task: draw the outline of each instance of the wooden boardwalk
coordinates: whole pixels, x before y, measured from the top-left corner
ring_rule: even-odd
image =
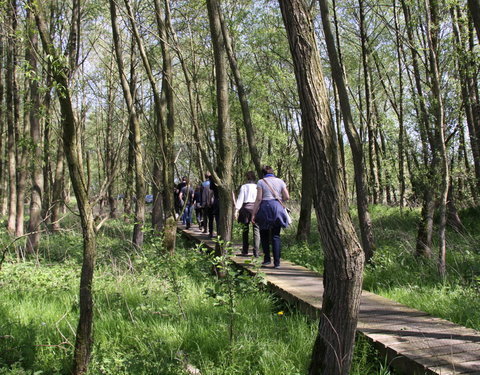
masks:
[[[436,318],[424,312],[410,308],[385,298],[363,290],[357,332],[365,336],[387,359],[387,363],[400,373],[409,374],[437,374],[442,375],[461,374],[480,375],[480,332],[460,326],[440,318]],[[323,289],[322,277],[316,273],[282,259],[280,270],[270,267],[262,269],[271,288],[282,298],[291,303],[295,304],[297,308],[313,317],[317,317],[321,308]],[[180,224],[179,229],[189,237],[210,247],[215,244],[195,228],[187,230]],[[251,272],[255,272],[250,263],[244,263],[247,258],[235,256],[233,259],[236,264],[247,269]]]

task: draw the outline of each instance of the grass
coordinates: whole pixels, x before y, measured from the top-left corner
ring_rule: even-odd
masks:
[[[231,310],[222,288],[210,274],[212,264],[189,243],[179,238],[177,255],[172,257],[162,255],[160,240],[146,232],[146,243],[141,253],[129,245],[130,227],[120,220],[108,222],[98,236],[98,260],[94,283],[95,297],[94,346],[90,374],[155,374],[176,375],[185,374],[185,362],[195,365],[204,375],[306,373],[313,341],[317,331],[316,323],[269,295],[261,285],[249,284],[239,276],[234,293],[235,310]],[[43,238],[38,260],[20,262],[10,253],[0,272],[0,375],[67,374],[70,368],[78,313],[78,290],[82,245],[82,239],[76,220],[64,221],[69,229]],[[418,309],[469,327],[480,329],[480,226],[478,209],[460,212],[465,228],[463,233],[448,232],[448,275],[444,282],[437,275],[435,260],[418,259],[413,255],[418,211],[375,206],[371,208],[377,248],[372,264],[365,268],[364,288]],[[295,227],[290,228],[282,235],[283,257],[322,273],[323,257],[317,230],[313,221],[309,243],[298,243],[295,239]],[[356,345],[351,374],[388,374],[388,366],[377,358],[377,352],[360,336]],[[240,227],[234,226],[234,238],[241,239]],[[233,320],[233,341],[228,335]]]
[[[238,275],[234,292],[235,304],[234,314],[220,298],[212,298],[211,290],[221,291],[211,273],[211,261],[179,237],[177,254],[173,257],[163,255],[159,239],[146,232],[146,244],[141,252],[136,251],[126,242],[130,228],[119,220],[107,223],[98,237],[98,259],[94,282],[94,346],[89,374],[151,374],[174,375],[185,374],[185,362],[190,363],[199,369],[203,375],[284,374],[305,374],[317,328],[316,323],[277,300],[264,290],[262,285]],[[0,375],[29,375],[68,374],[70,369],[77,321],[79,312],[78,295],[82,239],[76,230],[67,230],[43,239],[38,259],[18,263],[12,253],[0,271]],[[370,348],[360,344],[356,348],[359,359],[352,374],[381,374],[381,363],[375,360]],[[228,337],[233,317],[233,341]]]

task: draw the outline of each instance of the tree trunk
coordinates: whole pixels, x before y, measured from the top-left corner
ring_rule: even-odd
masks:
[[[425,171],[420,181],[416,183],[418,188],[420,188],[423,199],[421,215],[421,219],[418,225],[418,230],[416,244],[416,255],[430,257],[432,253],[433,221],[435,206],[434,200],[436,193],[432,191],[433,181],[437,160],[435,154],[429,156],[429,146],[435,143],[433,134],[429,124],[429,115],[425,99],[427,97],[424,93],[422,87],[422,81],[420,73],[418,52],[415,47],[414,32],[412,24],[410,7],[405,0],[401,0],[406,26],[408,40],[412,56],[412,63],[414,74],[415,90],[414,95],[418,101],[419,120],[418,125],[422,146],[423,162]]]
[[[55,177],[53,185],[52,196],[51,221],[52,231],[55,232],[59,231],[61,227],[60,222],[60,216],[62,207],[65,205],[64,198],[65,176],[64,164],[65,154],[64,149],[63,142],[60,138],[58,141],[56,159],[55,173]]]
[[[300,212],[296,237],[297,241],[307,242],[311,229],[311,216],[313,201],[313,196],[314,190],[311,175],[312,168],[311,161],[312,156],[309,147],[309,143],[306,137],[306,133],[304,130],[303,135],[303,141],[304,143],[301,169],[302,167],[302,180],[300,208]]]
[[[446,274],[446,231],[447,209],[447,200],[450,180],[449,175],[450,171],[449,169],[446,145],[444,112],[443,99],[441,93],[441,87],[439,66],[437,54],[438,52],[438,37],[439,23],[438,4],[437,0],[425,0],[427,20],[427,37],[429,53],[430,68],[429,72],[432,85],[432,92],[433,100],[432,111],[435,117],[435,148],[432,147],[438,155],[438,165],[434,165],[435,177],[435,181],[440,184],[438,201],[439,209],[439,247],[438,268],[440,276],[445,280]]]
[[[117,215],[117,200],[115,196],[115,170],[116,166],[113,148],[113,135],[114,111],[115,105],[113,96],[114,94],[114,87],[113,66],[114,62],[113,55],[110,64],[107,87],[107,120],[105,138],[105,174],[108,182],[107,193],[107,198],[109,206],[109,217],[112,219],[116,219]]]
[[[229,62],[235,81],[237,88],[237,92],[242,112],[243,122],[247,136],[247,140],[250,152],[251,158],[255,167],[255,169],[259,177],[262,176],[262,167],[259,152],[256,146],[255,128],[253,125],[251,117],[250,108],[246,92],[238,65],[236,55],[233,46],[229,31],[225,23],[221,10],[219,8],[219,13],[223,38]]]
[[[354,174],[357,202],[357,209],[359,218],[361,238],[366,261],[368,262],[374,254],[375,245],[370,216],[368,209],[368,200],[364,174],[365,169],[362,143],[358,133],[353,123],[353,119],[348,92],[341,65],[337,51],[331,26],[327,0],[319,0],[322,18],[322,22],[329,59],[332,71],[332,77],[338,90],[340,105],[346,132],[351,147],[355,176]]]
[[[222,240],[226,242],[231,240],[233,220],[232,175],[233,154],[232,145],[232,132],[229,114],[228,89],[228,78],[226,66],[226,59],[225,42],[222,34],[220,16],[220,6],[218,0],[207,0],[207,5],[212,43],[214,54],[215,65],[217,117],[217,127],[216,132],[219,146],[218,173],[215,173],[212,168],[212,174],[219,190],[220,207],[219,212],[218,232]],[[224,245],[217,244],[216,249],[217,255],[222,255],[225,250]]]
[[[4,137],[0,137],[0,215],[4,216],[6,212],[6,207],[4,204],[6,198],[5,193],[6,192],[4,187],[6,180],[6,174],[4,170],[5,154],[5,150]],[[4,107],[4,86],[3,73],[4,72],[0,71],[0,134],[5,134]],[[0,35],[0,66],[4,66],[4,54],[5,52],[3,35]]]
[[[30,216],[28,230],[29,234],[27,244],[27,252],[33,253],[37,253],[40,240],[40,226],[42,218],[43,182],[44,184],[42,162],[42,148],[41,125],[39,120],[40,116],[39,110],[41,106],[40,96],[38,87],[38,83],[35,79],[30,81],[30,99],[31,103],[29,111],[30,123],[30,131],[31,141],[34,146],[31,171],[32,184],[30,206]],[[29,36],[29,43],[36,51],[38,48],[38,35],[34,29],[35,25],[35,21],[31,11],[27,9],[27,20],[28,24],[27,28]],[[28,52],[30,68],[32,71],[37,72],[37,61],[35,53]],[[29,49],[27,43],[27,52]]]
[[[480,43],[480,0],[468,0],[468,5],[475,27],[477,35],[478,42]]]
[[[313,350],[309,374],[327,374],[332,375],[349,373],[353,351],[355,332],[360,301],[364,255],[355,233],[349,213],[347,199],[338,165],[338,160],[335,130],[331,118],[313,23],[304,0],[279,0],[286,29],[293,60],[302,113],[302,121],[312,154],[312,183],[315,189],[314,199],[318,221],[318,226],[325,254],[324,279],[325,288],[318,335]]]
[[[79,302],[80,306],[80,316],[76,334],[73,369],[73,374],[78,375],[86,374],[90,359],[93,341],[92,333],[93,321],[93,297],[92,288],[96,254],[96,237],[94,229],[94,221],[92,208],[89,201],[80,148],[77,139],[77,123],[70,95],[69,80],[76,65],[77,44],[80,33],[80,4],[78,0],[73,0],[69,40],[65,54],[69,63],[65,62],[52,70],[53,79],[59,87],[63,87],[62,94],[58,96],[60,104],[61,120],[65,153],[67,158],[72,186],[74,190],[81,222],[83,235],[83,261],[81,273]],[[34,13],[37,26],[45,53],[50,55],[57,61],[64,61],[50,39],[44,17],[34,1],[30,1],[29,5]]]
[[[136,193],[134,226],[132,242],[136,247],[141,247],[143,243],[143,230],[145,211],[145,190],[143,166],[143,159],[140,144],[140,124],[129,85],[125,77],[124,67],[121,54],[120,41],[116,22],[116,6],[114,1],[110,0],[110,9],[114,44],[118,69],[123,91],[129,114],[129,120],[131,127],[134,154],[135,182]]]
[[[163,151],[162,155],[163,167],[162,183],[164,188],[161,193],[163,196],[163,211],[165,219],[164,236],[164,243],[165,249],[171,254],[175,253],[177,224],[175,214],[175,204],[172,189],[174,184],[175,151],[174,146],[175,122],[175,112],[173,82],[172,58],[170,51],[170,46],[172,42],[171,32],[170,9],[169,0],[164,0],[165,12],[164,22],[162,19],[161,8],[159,0],[155,0],[156,20],[160,38],[160,44],[162,48],[163,66],[162,71],[163,75],[162,84],[162,90],[165,95],[166,107],[166,123],[161,132],[162,138],[161,137]]]
[[[404,98],[403,79],[402,48],[400,38],[400,33],[398,21],[397,5],[397,1],[393,0],[394,19],[395,29],[395,35],[397,56],[398,84],[398,105],[396,111],[399,125],[398,138],[398,179],[400,187],[400,197],[399,201],[401,210],[405,205],[405,192],[406,188],[405,179],[405,151],[404,140],[405,136],[404,123]]]
[[[51,70],[49,66],[47,69],[46,90],[43,101],[45,109],[44,134],[43,135],[43,184],[43,200],[42,204],[43,210],[42,214],[46,225],[51,224],[51,217],[50,213],[52,202],[52,188],[53,182],[50,157],[51,143],[51,89],[52,85],[50,75]]]
[[[7,152],[8,174],[8,213],[7,230],[11,235],[15,235],[17,201],[16,180],[16,159],[15,155],[16,145],[16,141],[15,136],[18,123],[15,106],[18,101],[14,98],[19,95],[16,91],[16,68],[17,64],[16,53],[16,45],[15,34],[17,26],[16,4],[16,0],[11,0],[7,8],[8,19],[10,20],[11,33],[7,36],[6,71],[6,76],[5,80],[6,84],[6,107],[10,110],[6,111],[7,131]]]
[[[480,129],[480,113],[477,113],[476,108],[480,108],[480,106],[475,96],[475,81],[474,74],[475,68],[471,66],[473,58],[469,55],[468,46],[468,37],[463,27],[458,21],[458,17],[461,16],[459,7],[451,7],[452,24],[455,38],[457,62],[458,66],[463,107],[465,111],[466,119],[470,137],[470,144],[473,160],[476,180],[477,192],[480,192],[480,135],[478,130]]]

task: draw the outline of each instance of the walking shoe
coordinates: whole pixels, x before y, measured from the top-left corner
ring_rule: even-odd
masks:
[[[276,265],[275,264],[274,269],[279,269],[280,267],[280,265]]]
[[[271,264],[271,261],[264,261],[264,263],[263,261],[261,265],[263,266],[266,266]]]

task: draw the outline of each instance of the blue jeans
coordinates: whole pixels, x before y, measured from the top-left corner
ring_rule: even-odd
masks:
[[[264,262],[271,262],[270,249],[270,244],[271,242],[274,262],[274,266],[280,266],[281,247],[281,243],[280,234],[281,228],[282,227],[278,226],[271,229],[260,230],[260,235],[262,247],[264,254]]]
[[[184,211],[183,217],[183,221],[189,228],[192,223],[192,206],[187,204]]]

